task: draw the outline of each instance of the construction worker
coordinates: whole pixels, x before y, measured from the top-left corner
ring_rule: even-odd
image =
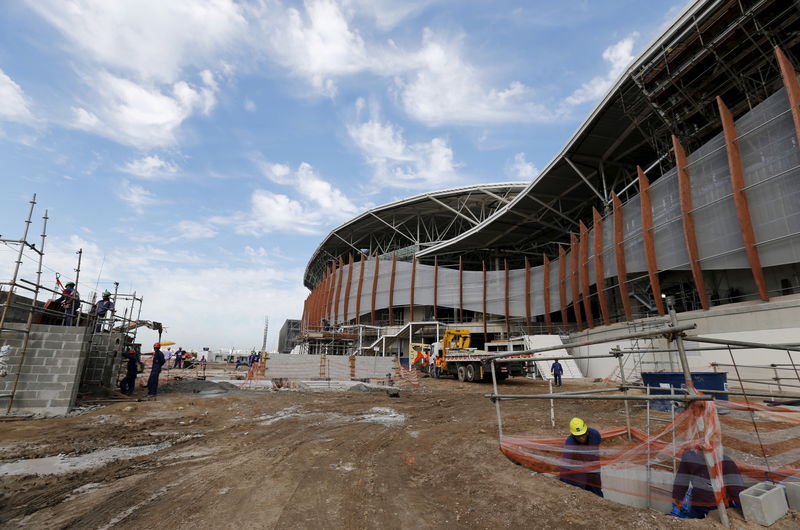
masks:
[[[127,395],[132,395],[135,387],[135,382],[138,371],[138,360],[135,349],[132,348],[121,354],[127,360],[126,373],[125,377],[120,382],[120,392]]]
[[[156,397],[158,388],[159,377],[162,367],[166,362],[165,356],[160,349],[160,343],[156,342],[153,346],[154,350],[151,370],[147,385],[148,387],[148,397]]]
[[[682,455],[675,477],[672,494],[674,505],[671,515],[683,518],[691,518],[700,519],[705,518],[708,512],[717,508],[714,492],[709,477],[708,466],[700,448],[688,448]],[[736,463],[728,455],[723,455],[722,466],[722,476],[725,504],[731,507],[740,508],[740,493],[745,489],[740,471]]]
[[[575,417],[569,422],[570,434],[565,441],[560,472],[560,481],[582,488],[603,497],[600,467],[596,465],[600,460],[600,451],[601,435],[597,430],[588,427],[583,419]]]
[[[102,329],[102,321],[108,312],[113,312],[114,308],[114,302],[110,300],[111,295],[111,291],[105,290],[102,294],[101,300],[96,303],[93,311],[98,318],[95,332],[100,332]]]
[[[441,371],[443,363],[442,359],[440,356],[438,350],[435,355],[434,362],[434,378],[439,379],[441,375]]]
[[[554,379],[554,386],[558,387],[562,386],[562,382],[563,366],[556,359],[551,366],[551,373]]]
[[[184,352],[180,346],[179,346],[174,355],[174,363],[173,368],[183,368],[183,358]]]
[[[63,323],[64,326],[71,326],[73,322],[73,317],[76,311],[79,310],[80,301],[79,294],[75,288],[75,283],[71,281],[66,283],[62,292],[62,296],[55,301],[63,306],[65,317]]]

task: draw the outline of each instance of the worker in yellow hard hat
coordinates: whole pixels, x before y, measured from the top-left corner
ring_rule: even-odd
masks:
[[[581,488],[603,497],[600,467],[600,451],[601,435],[597,430],[589,427],[583,419],[575,417],[570,420],[569,424],[570,434],[565,441],[560,472],[560,480],[564,482]]]

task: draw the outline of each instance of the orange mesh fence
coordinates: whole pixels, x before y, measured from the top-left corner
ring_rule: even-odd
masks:
[[[503,435],[500,440],[500,449],[509,459],[539,472],[554,475],[566,482],[581,486],[598,487],[602,476],[602,492],[644,498],[668,504],[681,499],[691,486],[692,503],[697,506],[715,506],[721,501],[738,501],[738,493],[746,487],[760,481],[800,480],[800,411],[786,407],[771,407],[748,402],[713,401],[693,403],[662,428],[650,435],[636,428],[631,429],[632,442],[624,438],[627,433],[626,427],[616,427],[599,431],[602,442],[599,446],[565,445],[565,438],[537,438]]]

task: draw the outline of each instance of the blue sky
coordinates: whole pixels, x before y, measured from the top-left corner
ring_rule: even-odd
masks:
[[[53,284],[57,270],[66,278],[74,276],[75,250],[84,248],[80,291],[85,299],[119,281],[121,290],[144,295],[143,318],[165,322],[166,338],[189,348],[260,347],[265,314],[271,320],[270,346],[285,318],[299,318],[307,292],[301,281],[307,259],[329,230],[366,208],[426,191],[483,182],[530,180],[566,142],[629,63],[687,4],[677,0],[540,1],[370,0],[246,1],[146,0],[35,0],[4,3],[0,26],[0,235],[19,238],[32,194],[38,194],[38,215],[49,209],[45,284]],[[9,279],[15,256],[10,248],[0,246],[0,278]],[[27,258],[23,277],[31,278],[31,260]]]

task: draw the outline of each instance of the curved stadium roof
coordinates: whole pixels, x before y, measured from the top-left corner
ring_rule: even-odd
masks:
[[[313,288],[321,278],[326,266],[333,260],[346,259],[349,254],[357,256],[362,252],[368,256],[379,255],[406,249],[409,255],[452,238],[480,224],[501,208],[512,202],[519,192],[526,187],[527,182],[510,182],[466,186],[425,193],[370,209],[332,230],[317,248],[307,264],[304,280],[306,287]]]

